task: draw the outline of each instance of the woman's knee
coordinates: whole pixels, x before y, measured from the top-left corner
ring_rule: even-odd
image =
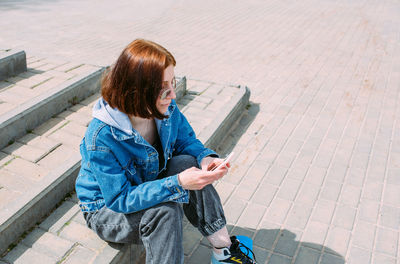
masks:
[[[195,157],[188,155],[179,155],[173,157],[168,161],[167,166],[167,174],[168,176],[180,173],[181,172],[192,167],[196,167],[199,168],[199,166]]]
[[[156,229],[161,227],[167,229],[172,228],[175,226],[180,226],[183,218],[183,213],[181,205],[177,203],[173,202],[166,202],[168,203],[163,203],[156,206],[147,210],[143,216],[140,224],[140,228],[142,232],[151,232]]]

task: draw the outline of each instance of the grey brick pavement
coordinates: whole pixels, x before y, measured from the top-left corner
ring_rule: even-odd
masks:
[[[262,263],[395,263],[400,264],[399,230],[400,214],[399,176],[400,168],[400,46],[400,3],[392,0],[345,0],[265,1],[256,0],[242,1],[111,1],[33,1],[0,2],[0,50],[11,48],[25,49],[28,56],[51,57],[61,60],[82,62],[95,65],[107,65],[113,62],[123,47],[133,39],[140,37],[158,41],[172,51],[178,62],[176,74],[221,83],[247,84],[252,92],[252,106],[244,115],[237,128],[222,144],[221,153],[235,151],[236,157],[231,173],[216,185],[226,208],[230,228],[250,232],[255,240],[255,249]],[[199,243],[200,238],[195,234],[185,239],[190,243],[189,263],[203,263],[204,257],[210,254],[207,245]],[[49,138],[57,141],[64,138],[62,134],[53,133]],[[91,257],[83,250],[77,250],[76,256]],[[8,156],[1,154],[2,162],[6,163]],[[72,115],[63,118],[74,120]],[[199,108],[206,102],[198,102]],[[193,115],[202,114],[194,110]]]

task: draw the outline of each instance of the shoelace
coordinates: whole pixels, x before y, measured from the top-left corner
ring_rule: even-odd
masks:
[[[241,241],[236,240],[238,244],[237,245],[238,248],[242,255],[243,255],[247,258],[253,261],[253,263],[256,263],[256,258],[254,252],[249,248],[245,245],[240,242]],[[246,249],[247,251],[246,253],[242,252],[240,248],[241,247],[242,247]],[[254,261],[249,257],[249,253],[251,253],[254,259]]]

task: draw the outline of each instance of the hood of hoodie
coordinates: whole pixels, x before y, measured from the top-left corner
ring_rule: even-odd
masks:
[[[132,136],[133,132],[133,131],[131,123],[129,118],[127,114],[121,112],[117,109],[112,107],[101,97],[95,104],[93,107],[92,116],[97,119],[126,133]]]
[[[134,130],[132,126],[131,122],[127,114],[124,113],[115,108],[112,108],[101,96],[98,100],[93,107],[92,116],[97,119],[103,122],[124,132],[129,135],[134,135]],[[155,118],[156,125],[158,130],[159,130],[161,124],[161,120]],[[169,112],[169,108],[165,114],[169,116],[170,110]]]

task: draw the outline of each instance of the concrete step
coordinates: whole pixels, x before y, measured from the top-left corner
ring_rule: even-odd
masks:
[[[8,50],[0,50],[0,81],[17,75],[21,73],[26,71],[27,69],[26,55],[24,51],[22,50],[6,49]]]
[[[28,66],[27,71],[6,79],[0,82],[0,148],[7,146],[30,131],[61,111],[93,94],[99,90],[101,75],[105,68],[101,67],[70,62],[30,57],[28,60]]]
[[[42,264],[44,260],[51,263],[144,263],[144,250],[142,246],[132,245],[118,245],[102,241],[96,234],[86,227],[83,217],[79,209],[75,195],[67,199],[59,207],[40,223],[35,225],[36,221],[32,221],[33,230],[29,233],[7,254],[0,260],[9,263],[26,263],[25,260],[40,259]],[[244,107],[248,104],[249,96],[249,90],[244,87],[227,86],[201,81],[187,80],[187,93],[178,101],[178,105],[185,114],[195,130],[198,136],[207,146],[214,147],[221,141],[226,131],[237,119]],[[47,187],[47,189],[55,188],[72,191],[76,174],[79,169],[80,158],[78,148],[80,140],[90,119],[90,108],[98,97],[94,96],[71,108],[50,120],[47,125],[39,127],[32,132],[36,136],[53,140],[64,139],[57,148],[50,153],[53,156],[46,161],[47,156],[36,163],[39,168],[47,168],[53,173],[63,173],[61,177],[68,178],[64,187]],[[5,172],[12,173],[7,164],[0,169],[0,175]],[[54,206],[48,205],[48,201],[39,209],[34,211],[36,213]],[[44,195],[43,199],[51,196],[50,201],[60,200],[54,197],[58,191],[51,195]],[[4,237],[0,229],[0,239]],[[26,227],[22,226],[18,228],[26,230]],[[0,178],[0,185],[4,184]],[[187,247],[192,243],[185,243]],[[185,253],[191,252],[187,248]],[[8,203],[5,208],[9,207]]]

